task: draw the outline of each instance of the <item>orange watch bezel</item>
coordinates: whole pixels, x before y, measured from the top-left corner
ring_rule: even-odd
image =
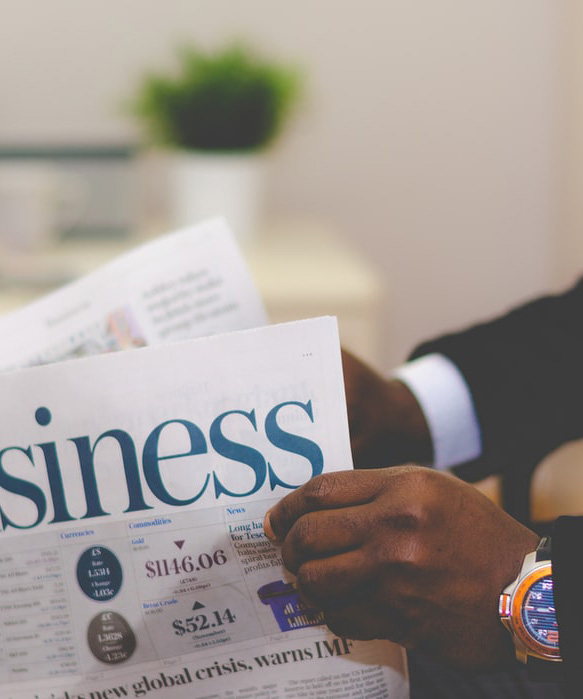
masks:
[[[512,596],[511,611],[510,617],[514,631],[528,650],[533,652],[539,657],[550,659],[560,659],[560,648],[550,648],[539,642],[528,633],[524,626],[522,618],[522,609],[525,598],[532,585],[542,578],[552,576],[552,565],[549,563],[545,563],[529,572],[520,582],[517,586]]]

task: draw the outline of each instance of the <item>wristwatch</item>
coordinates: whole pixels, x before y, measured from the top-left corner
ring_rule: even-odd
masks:
[[[554,603],[550,537],[543,537],[536,550],[525,557],[521,570],[517,578],[504,589],[499,600],[499,617],[512,636],[518,660],[526,664],[529,678],[539,680],[550,680],[559,679],[562,667],[559,645],[559,636]]]

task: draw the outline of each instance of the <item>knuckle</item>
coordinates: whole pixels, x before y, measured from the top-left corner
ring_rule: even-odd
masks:
[[[422,573],[426,568],[428,557],[424,547],[415,541],[408,541],[400,548],[400,554],[399,565],[401,576],[411,579],[414,575]]]
[[[285,568],[289,571],[295,574],[297,571],[299,564],[298,558],[292,548],[286,544],[282,547],[281,554],[283,563]]]
[[[294,545],[307,555],[314,553],[318,538],[318,527],[315,518],[308,514],[301,517],[294,526],[292,533]]]
[[[395,533],[390,541],[384,541],[372,549],[370,554],[375,562],[379,575],[394,581],[400,579],[411,579],[426,570],[431,560],[431,553],[423,541],[423,537],[417,537],[414,531],[408,529]]]
[[[394,476],[403,482],[403,484],[413,488],[418,487],[422,487],[429,482],[433,481],[437,473],[435,469],[425,467],[411,464],[397,467],[394,470]]]
[[[389,510],[378,514],[376,522],[377,530],[380,534],[375,539],[379,539],[392,549],[395,543],[414,537],[423,529],[426,515],[421,504],[407,500],[401,503]],[[390,536],[385,535],[390,532]],[[382,551],[385,546],[381,546]]]
[[[325,579],[322,573],[321,567],[315,562],[309,561],[302,564],[297,571],[297,584],[301,594],[311,600],[316,599],[320,599],[325,596],[326,588]]]
[[[388,518],[391,528],[400,532],[410,533],[418,530],[421,524],[420,521],[421,513],[414,511],[414,507],[409,510],[393,514]]]
[[[319,507],[323,501],[327,500],[336,487],[336,477],[333,473],[317,475],[304,485],[304,499],[306,504],[309,509],[315,509]]]

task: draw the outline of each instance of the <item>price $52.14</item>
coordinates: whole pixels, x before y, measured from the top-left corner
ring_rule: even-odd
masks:
[[[235,615],[228,607],[224,612],[214,611],[193,616],[174,620],[172,624],[176,635],[181,636],[194,633],[215,627],[233,623],[237,620]]]

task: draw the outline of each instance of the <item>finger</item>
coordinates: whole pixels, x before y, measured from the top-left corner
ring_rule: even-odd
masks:
[[[354,507],[348,507],[336,510],[323,510],[302,515],[292,526],[287,535],[282,547],[283,560],[289,571],[296,573],[301,564],[309,560],[332,556],[358,548],[363,545],[370,535],[372,523],[367,507],[361,505]]]
[[[298,518],[307,513],[327,509],[331,509],[370,502],[382,484],[381,478],[374,477],[379,474],[375,472],[361,472],[349,470],[319,475],[285,497],[266,513],[264,524],[264,530],[267,536],[274,540],[283,541],[291,527]]]
[[[359,549],[328,558],[312,560],[305,563],[298,569],[296,580],[297,589],[304,601],[316,607],[324,610],[352,604],[361,599],[370,599],[378,584],[374,566],[370,562],[363,551]]]

